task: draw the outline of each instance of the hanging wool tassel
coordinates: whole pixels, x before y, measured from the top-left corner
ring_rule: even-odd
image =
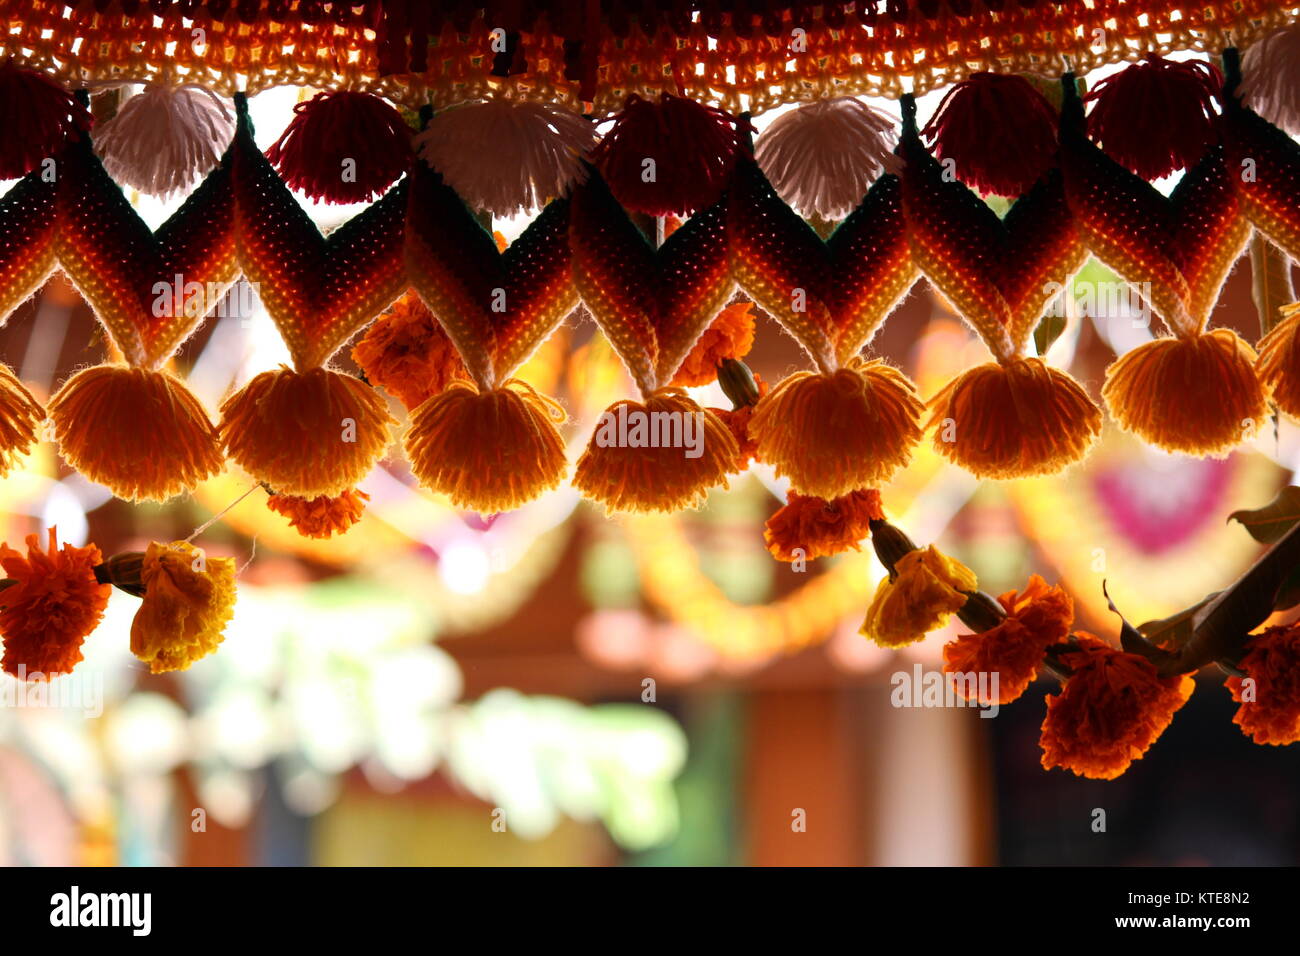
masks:
[[[300,372],[284,366],[256,376],[222,404],[220,430],[229,457],[254,477],[283,494],[306,498],[337,496],[361,481],[382,457],[390,441],[389,426],[395,423],[384,400],[374,389],[354,377],[319,366]]]
[[[1255,351],[1232,330],[1221,328],[1205,332],[1154,339],[1124,354],[1107,369],[1102,394],[1110,414],[1120,426],[1152,444],[1170,451],[1221,457],[1262,426],[1268,413],[1266,392],[1254,368]]]
[[[821,99],[779,115],[756,140],[755,158],[781,198],[807,218],[817,216],[827,220],[839,220],[857,207],[873,181],[883,172],[897,173],[902,163],[893,151],[897,141],[894,120],[854,96]]]
[[[117,181],[147,194],[165,198],[186,190],[217,165],[234,132],[234,117],[220,97],[208,89],[193,85],[146,84],[142,92],[126,101],[114,117],[97,129],[95,146],[109,174]]]
[[[289,187],[319,201],[341,204],[372,201],[409,168],[413,155],[410,130],[400,112],[378,96],[362,92],[343,90],[322,92],[295,107],[295,117],[266,155]]]
[[[203,406],[185,384],[167,372],[138,367],[99,365],[79,371],[64,384],[49,401],[49,415],[62,456],[73,468],[91,480],[107,486],[118,497],[132,501],[163,501],[192,488],[221,470],[223,462],[218,436]]]
[[[18,179],[33,171],[42,160],[56,155],[68,141],[78,139],[79,134],[90,129],[93,121],[88,109],[74,95],[43,73],[15,66],[10,59],[0,69],[0,129],[5,133],[0,139],[0,179]]]
[[[566,416],[558,404],[519,379],[511,379],[498,388],[481,388],[472,383],[458,379],[416,409],[403,444],[414,475],[429,489],[447,496],[454,506],[487,515],[512,510],[558,486],[568,470],[564,442],[556,427]]]
[[[1242,62],[1243,77],[1237,92],[1243,103],[1259,115],[1292,135],[1300,134],[1300,26],[1291,24],[1265,36],[1246,50]]]
[[[646,100],[636,94],[629,95],[614,124],[592,153],[592,159],[621,205],[629,210],[651,215],[690,214],[714,202],[722,192],[736,159],[739,143],[737,118],[715,107],[706,106],[680,96],[662,92],[658,101]]]
[[[830,373],[803,371],[790,375],[760,401],[749,424],[749,433],[756,440],[758,458],[775,466],[778,475],[788,475],[793,488],[801,494],[830,499],[887,482],[894,472],[906,465],[922,433],[919,418],[925,408],[905,374],[880,360],[866,361],[859,358]]]
[[[571,187],[587,178],[584,158],[596,142],[594,124],[582,117],[553,104],[497,97],[439,112],[414,140],[419,154],[472,209],[502,218],[537,209],[551,199],[567,195]]]
[[[46,416],[45,411],[20,380],[7,365],[0,364],[0,478],[6,476],[37,440],[37,429]]]
[[[1012,197],[1026,193],[1052,164],[1057,145],[1057,112],[1033,84],[1019,75],[979,72],[955,85],[946,95],[922,134],[932,142],[937,159],[950,163],[957,178],[980,192]]]
[[[606,410],[576,468],[572,484],[587,497],[604,505],[608,512],[672,512],[702,504],[710,487],[729,488],[726,476],[739,456],[739,447],[729,428],[715,413],[698,405],[681,387],[668,386],[649,393],[643,402],[627,399],[616,402]],[[679,441],[659,443],[659,422],[680,423]]]
[[[1219,70],[1204,60],[1172,61],[1153,54],[1144,60],[1102,80],[1084,99],[1093,106],[1088,116],[1088,134],[1113,160],[1150,182],[1194,165],[1218,139],[1217,118],[1214,103],[1223,83]]]
[[[1099,435],[1102,422],[1101,411],[1074,378],[1062,370],[1049,367],[1038,357],[1015,357],[1004,364],[987,363],[968,370],[948,384],[930,401],[931,417],[926,427],[934,429],[933,445],[937,452],[980,478],[1009,479],[1054,473],[1083,459]]]
[[[1281,311],[1283,318],[1258,343],[1259,352],[1256,367],[1260,380],[1269,393],[1271,399],[1282,412],[1294,418],[1300,418],[1300,302],[1283,307]]]

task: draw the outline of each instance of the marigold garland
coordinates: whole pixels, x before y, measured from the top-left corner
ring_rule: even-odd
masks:
[[[361,481],[382,457],[390,441],[389,426],[396,423],[383,399],[369,386],[355,378],[320,366],[301,373],[284,366],[277,370],[260,373],[223,403],[220,432],[230,459],[280,493],[309,498],[338,495]]]
[[[148,664],[153,674],[187,669],[196,661],[215,651],[224,638],[224,629],[234,614],[236,569],[234,559],[210,557],[188,542],[178,541],[169,544],[151,543],[144,554],[139,579],[145,595],[132,623],[130,644],[133,655]]]
[[[1043,769],[1060,767],[1091,779],[1113,779],[1124,773],[1134,760],[1140,759],[1162,733],[1194,690],[1195,682],[1188,674],[1160,678],[1153,663],[1139,655],[1118,650],[1091,635],[1080,633],[1076,637],[1077,649],[1062,653],[1059,658],[1072,672],[1060,694],[1047,696],[1047,709],[1040,740]]]
[[[267,508],[288,518],[290,526],[306,537],[324,539],[346,532],[362,518],[369,495],[356,489],[348,489],[338,496],[318,496],[310,499],[291,495],[273,494],[267,498]]]
[[[704,331],[681,364],[671,382],[674,386],[689,387],[708,385],[717,378],[719,364],[726,359],[741,359],[748,354],[753,345],[755,333],[755,319],[752,313],[752,302],[745,301],[728,305]]]
[[[831,500],[790,493],[785,504],[767,519],[764,530],[764,539],[771,554],[779,561],[808,560],[838,554],[850,549],[860,550],[860,542],[869,536],[871,520],[883,517],[879,492],[875,489],[857,490]]]
[[[382,387],[397,397],[408,410],[412,411],[429,397],[443,390],[455,379],[468,379],[468,374],[452,341],[418,295],[408,292],[372,324],[352,351],[352,356],[371,382]]]
[[[896,562],[892,573],[881,581],[859,632],[882,647],[896,648],[920,641],[930,632],[944,625],[951,616],[962,608],[978,585],[977,577],[969,568],[930,545],[926,548],[909,551]]]
[[[1300,741],[1300,625],[1292,624],[1267,629],[1248,638],[1246,652],[1239,661],[1239,667],[1247,677],[1231,676],[1226,683],[1234,701],[1241,704],[1232,720],[1258,744],[1283,745]],[[1247,690],[1246,679],[1254,683]]]
[[[81,647],[85,637],[100,623],[112,587],[97,580],[94,569],[102,557],[96,545],[58,547],[55,527],[49,529],[47,550],[42,551],[37,534],[26,536],[27,555],[5,545],[0,545],[0,565],[12,583],[0,590],[0,636],[3,640],[3,660],[0,665],[6,673],[28,680],[47,680],[52,676],[68,673],[82,660]]]

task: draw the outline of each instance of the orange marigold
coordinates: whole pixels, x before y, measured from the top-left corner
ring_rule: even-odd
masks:
[[[723,309],[699,338],[680,366],[671,383],[677,386],[690,387],[707,385],[715,380],[719,364],[725,359],[741,359],[752,349],[755,335],[755,319],[752,313],[752,302],[745,301],[731,304]]]
[[[355,489],[349,489],[337,496],[319,496],[310,499],[291,495],[273,494],[268,497],[267,506],[271,510],[288,518],[291,526],[306,537],[324,539],[345,532],[358,522],[363,515],[368,494]]]
[[[48,551],[41,550],[37,534],[26,537],[27,556],[5,544],[0,546],[0,564],[11,582],[0,594],[0,635],[3,639],[3,671],[24,679],[39,680],[69,672],[82,660],[81,646],[85,638],[100,622],[112,587],[97,580],[94,569],[101,561],[100,550],[93,544],[78,548],[65,544],[59,551],[55,528],[48,529]]]
[[[837,554],[849,549],[860,550],[859,542],[870,534],[870,520],[883,518],[879,491],[871,490],[858,490],[831,500],[790,493],[786,504],[774,513],[766,522],[764,536],[768,549],[776,559],[790,563],[797,558],[808,560]]]
[[[1041,576],[1034,574],[1024,592],[1010,591],[998,597],[1008,616],[995,627],[982,633],[962,635],[944,646],[944,672],[952,674],[997,674],[998,704],[1007,704],[1018,698],[1034,679],[1048,648],[1066,639],[1073,620],[1073,603],[1070,595],[1058,586],[1049,586]]]
[[[1250,638],[1239,665],[1253,685],[1238,677],[1230,677],[1226,684],[1234,700],[1241,704],[1233,721],[1258,744],[1282,745],[1300,741],[1300,625],[1272,627]]]
[[[130,643],[132,653],[150,666],[151,674],[187,669],[191,664],[214,651],[224,638],[224,628],[234,615],[236,565],[233,559],[206,556],[200,549],[183,540],[169,544],[152,542],[144,554],[139,578],[145,595],[132,623]]]
[[[396,396],[408,410],[412,410],[433,395],[444,390],[453,379],[467,379],[468,375],[454,345],[441,325],[415,293],[411,292],[394,303],[390,312],[378,317],[352,351],[352,357],[364,371],[368,379]]]
[[[1116,649],[1091,635],[1078,633],[1078,650],[1062,653],[1061,660],[1072,672],[1059,695],[1047,695],[1047,710],[1040,739],[1043,768],[1060,767],[1090,779],[1113,779],[1123,774],[1135,759],[1140,759],[1162,733],[1192,693],[1195,683],[1189,675],[1159,676],[1153,664],[1144,657]]]
[[[758,456],[757,443],[749,434],[749,424],[756,408],[755,404],[745,404],[733,409],[709,408],[726,426],[736,440],[739,451],[734,467],[729,470],[734,473],[744,472],[751,461],[760,460]],[[770,388],[760,375],[754,372],[753,377],[760,399],[767,394]]]

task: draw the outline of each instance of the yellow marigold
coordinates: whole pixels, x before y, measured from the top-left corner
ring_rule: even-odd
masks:
[[[224,638],[224,628],[234,615],[236,562],[230,558],[208,557],[198,548],[184,541],[176,541],[171,544],[151,543],[144,555],[139,577],[144,597],[131,626],[131,650],[135,656],[149,665],[152,673],[182,670],[214,651]]]
[[[1292,625],[1272,627],[1250,638],[1239,665],[1253,683],[1248,686],[1241,678],[1231,677],[1226,683],[1234,700],[1241,704],[1233,721],[1258,744],[1282,745],[1300,741],[1300,625]]]
[[[433,395],[442,391],[455,379],[467,379],[468,375],[454,345],[441,325],[415,293],[411,292],[395,302],[390,311],[377,319],[353,349],[352,355],[369,380],[396,396],[408,410],[412,410]]]
[[[748,354],[752,347],[755,335],[755,319],[752,313],[752,302],[745,301],[731,304],[724,308],[696,342],[680,366],[671,383],[677,386],[690,387],[707,385],[715,380],[719,364],[725,359],[739,359]]]
[[[45,416],[45,411],[9,367],[0,362],[0,477],[4,477],[37,440],[37,430]]]
[[[859,550],[859,542],[870,535],[870,521],[883,517],[879,491],[873,489],[856,491],[831,500],[790,493],[786,503],[767,520],[763,536],[769,550],[777,560],[791,562],[798,558],[806,560],[838,554],[849,549]]]
[[[923,639],[927,633],[944,625],[953,613],[961,609],[978,584],[975,574],[961,563],[947,556],[932,545],[927,548],[910,551],[895,563],[894,574],[881,581],[860,632],[883,647],[901,647]]]
[[[1024,592],[1010,591],[998,597],[1008,616],[999,624],[983,633],[962,635],[944,646],[944,672],[952,674],[998,674],[998,704],[1007,704],[1018,698],[1034,679],[1049,647],[1065,640],[1073,621],[1073,602],[1068,593],[1056,586],[1048,586],[1044,578],[1034,574]]]
[[[27,556],[5,544],[0,546],[0,564],[11,583],[0,592],[0,634],[3,638],[3,671],[25,679],[40,680],[71,671],[82,658],[81,647],[84,639],[100,622],[112,587],[97,580],[94,569],[101,561],[100,551],[94,544],[76,548],[65,543],[60,552],[54,528],[48,529],[48,551],[41,550],[37,534],[26,537]]]
[[[366,493],[353,489],[349,489],[337,496],[319,496],[309,499],[291,495],[271,494],[266,501],[270,510],[289,518],[290,526],[306,537],[322,539],[346,532],[361,519],[369,497]]]
[[[1047,712],[1041,731],[1042,765],[1046,770],[1058,766],[1090,779],[1113,779],[1125,773],[1133,760],[1140,759],[1163,732],[1194,690],[1194,680],[1185,674],[1161,678],[1153,664],[1144,657],[1113,648],[1097,638],[1080,632],[1077,636],[1079,650],[1060,654],[1061,660],[1072,672],[1060,694],[1047,696]]]

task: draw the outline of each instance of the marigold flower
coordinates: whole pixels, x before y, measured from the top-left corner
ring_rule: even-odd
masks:
[[[604,505],[607,511],[673,511],[700,505],[709,489],[715,486],[727,487],[726,476],[738,459],[739,451],[735,438],[715,413],[699,406],[683,389],[670,386],[650,394],[643,403],[632,400],[621,400],[608,408],[576,466],[573,484],[585,497]],[[691,457],[693,448],[659,442],[651,443],[659,421],[678,422],[685,442],[687,423],[697,431],[698,455]],[[630,422],[641,430],[644,442],[606,440],[615,422]]]
[[[757,404],[742,404],[732,409],[710,408],[730,431],[738,446],[738,454],[735,464],[729,471],[733,473],[741,473],[747,469],[751,461],[757,460],[757,442],[750,436],[749,425]],[[771,387],[756,372],[752,376],[760,400],[769,393]]]
[[[1283,412],[1293,417],[1300,418],[1300,334],[1300,302],[1282,308],[1283,319],[1258,343],[1258,357],[1256,368],[1261,382],[1270,393],[1272,399]]]
[[[854,491],[846,495],[830,500],[790,492],[785,505],[776,511],[766,522],[764,536],[768,549],[777,560],[791,562],[798,558],[808,560],[837,554],[849,549],[860,550],[859,542],[870,535],[870,520],[883,517],[879,491],[871,489]]]
[[[48,551],[41,550],[37,534],[26,537],[27,556],[5,544],[0,546],[0,564],[11,583],[0,591],[0,635],[3,639],[3,671],[35,681],[70,672],[82,658],[81,647],[86,636],[99,624],[112,587],[97,580],[94,569],[101,561],[100,550],[92,544],[77,548],[66,544],[59,551],[54,527],[48,530]]]
[[[132,623],[130,644],[133,655],[149,665],[153,674],[186,669],[196,661],[213,652],[224,638],[224,628],[233,616],[236,596],[234,559],[207,556],[198,548],[183,540],[169,544],[152,542],[144,554],[140,572],[140,584],[144,592],[141,605]]]
[[[413,473],[424,486],[448,497],[454,506],[486,514],[513,510],[561,483],[568,466],[563,440],[556,425],[566,417],[557,402],[542,395],[524,381],[512,378],[501,387],[482,391],[471,381],[456,381],[416,409],[403,443]]]
[[[369,386],[358,379],[320,366],[301,373],[284,366],[259,374],[223,403],[220,430],[230,457],[254,477],[281,493],[311,498],[320,495],[336,496],[359,483],[382,457],[390,441],[389,426],[395,423],[384,400]]]
[[[910,551],[896,562],[893,575],[884,578],[879,585],[860,632],[883,647],[901,647],[923,639],[927,633],[944,625],[950,617],[965,605],[969,593],[978,588],[976,575],[960,562],[947,556],[932,545],[926,548]]]
[[[924,408],[911,382],[898,370],[880,361],[856,361],[830,374],[807,371],[796,372],[781,382],[759,404],[749,424],[749,433],[756,441],[758,458],[775,466],[778,475],[788,475],[796,492],[829,499],[886,482],[895,471],[907,464],[922,433],[919,420]]]
[[[969,369],[947,385],[930,401],[931,418],[926,427],[934,428],[933,446],[940,454],[979,477],[1005,479],[1054,473],[1084,458],[1101,431],[1102,412],[1069,373],[1049,367],[1039,357],[1018,358],[1007,365],[989,363]]]
[[[998,704],[1007,704],[1017,699],[1034,679],[1049,647],[1066,639],[1073,620],[1073,602],[1069,594],[1057,586],[1049,586],[1043,578],[1033,574],[1024,592],[1010,591],[998,597],[1008,616],[999,624],[983,633],[962,635],[944,646],[944,671],[951,674],[994,673],[998,675]]]
[[[45,416],[45,411],[9,367],[0,362],[0,478],[6,476],[37,440],[37,431]]]
[[[726,359],[741,359],[751,351],[755,335],[755,319],[751,311],[753,303],[745,301],[726,306],[699,338],[680,366],[671,383],[676,386],[690,387],[707,385],[715,380],[719,364]]]
[[[366,493],[353,489],[349,489],[337,496],[319,496],[309,499],[292,495],[271,494],[266,501],[270,510],[289,518],[290,526],[306,537],[322,539],[346,532],[361,519],[369,497]]]
[[[1239,677],[1230,677],[1226,684],[1234,700],[1241,704],[1233,721],[1258,744],[1282,745],[1300,741],[1300,625],[1292,624],[1287,626],[1271,627],[1249,639],[1246,652],[1239,661],[1239,666],[1254,683],[1252,687]]]
[[[1143,344],[1119,357],[1107,370],[1102,394],[1111,415],[1122,428],[1163,449],[1195,455],[1225,455],[1245,438],[1253,425],[1260,427],[1268,415],[1266,393],[1254,367],[1255,351],[1232,330],[1220,328],[1192,337],[1165,337]]]
[[[415,293],[410,292],[397,301],[388,313],[380,316],[352,350],[352,357],[364,371],[368,379],[396,396],[408,410],[413,410],[428,398],[444,389],[455,379],[468,379],[468,374],[454,345],[438,321]]]
[[[91,480],[107,486],[118,497],[133,501],[144,500],[163,501],[193,488],[223,468],[220,439],[201,403],[185,384],[167,372],[127,366],[98,365],[72,375],[49,401],[49,414],[62,455],[72,467]]]
[[[1091,779],[1115,779],[1127,770],[1133,760],[1140,759],[1162,733],[1195,689],[1194,679],[1187,675],[1159,676],[1154,665],[1141,655],[1118,650],[1093,636],[1081,632],[1076,635],[1079,649],[1060,654],[1062,662],[1073,671],[1059,694],[1047,696],[1047,713],[1040,736],[1043,768],[1061,767]]]

